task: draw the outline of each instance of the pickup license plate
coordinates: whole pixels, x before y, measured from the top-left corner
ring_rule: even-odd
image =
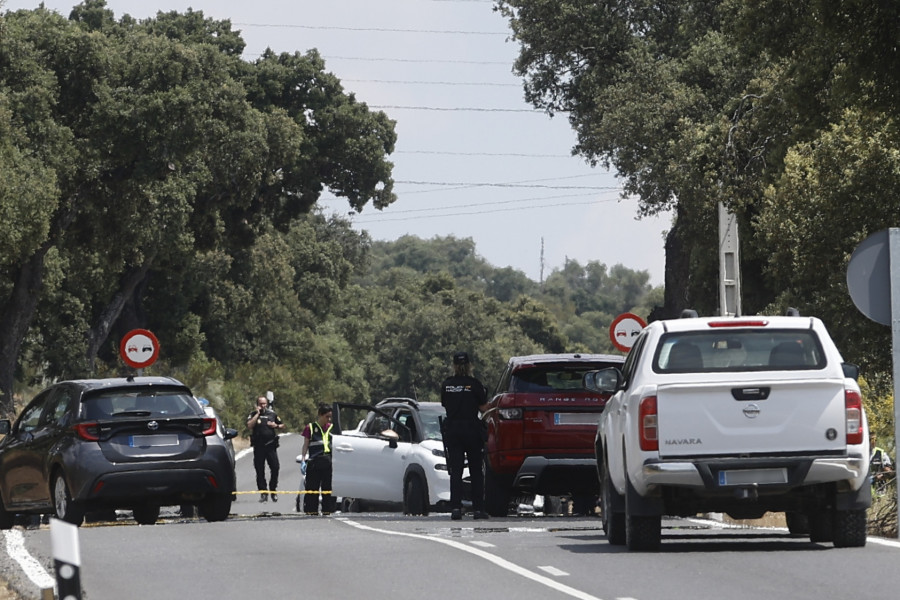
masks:
[[[155,447],[176,446],[180,443],[177,435],[163,434],[156,435],[135,435],[129,436],[129,446],[138,448]]]
[[[600,413],[554,413],[554,425],[596,425],[599,423]]]
[[[719,486],[739,485],[758,484],[782,484],[787,483],[787,472],[785,468],[774,468],[772,469],[754,469],[732,470],[724,470],[719,472]]]

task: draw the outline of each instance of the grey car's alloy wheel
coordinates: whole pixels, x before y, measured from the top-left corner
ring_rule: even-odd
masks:
[[[83,522],[85,513],[84,508],[74,501],[73,501],[64,477],[61,472],[57,472],[54,477],[52,490],[53,494],[54,510],[57,518],[61,520],[75,525],[80,526]]]

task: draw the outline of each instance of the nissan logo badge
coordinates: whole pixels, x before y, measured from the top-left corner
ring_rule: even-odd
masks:
[[[158,422],[154,420],[149,422],[148,422],[147,426],[149,430],[154,431],[158,430],[159,426]]]
[[[743,410],[744,415],[748,418],[752,419],[757,417],[760,413],[760,409],[758,405],[754,403],[750,403],[752,404],[747,405]]]

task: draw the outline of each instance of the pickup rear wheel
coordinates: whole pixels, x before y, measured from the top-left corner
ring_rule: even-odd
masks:
[[[808,514],[809,531],[809,538],[812,543],[818,543],[829,542],[833,540],[834,532],[832,514],[829,510],[822,509],[813,511]]]
[[[601,522],[609,543],[613,545],[624,545],[626,541],[626,535],[625,516],[623,512],[614,510],[614,506],[621,505],[624,501],[614,488],[608,473],[608,469],[604,469],[603,479],[601,483]],[[619,502],[614,502],[614,495],[618,497]]]
[[[863,547],[866,543],[867,519],[865,510],[838,510],[834,512],[833,527],[833,545],[838,548],[853,547]]]
[[[634,551],[655,551],[659,549],[661,542],[661,517],[657,516],[631,515],[626,512],[625,520],[626,538],[626,545],[629,550]]]
[[[790,533],[796,535],[808,535],[810,531],[810,526],[808,516],[801,512],[793,511],[789,511],[785,513],[786,524]]]

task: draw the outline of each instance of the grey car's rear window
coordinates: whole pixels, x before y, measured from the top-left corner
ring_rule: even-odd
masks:
[[[131,389],[127,390],[110,390],[85,397],[82,402],[82,417],[88,419],[101,419],[134,416],[161,418],[183,416],[201,416],[205,414],[199,405],[190,394],[177,390],[150,390]]]
[[[826,359],[817,335],[811,330],[788,330],[746,329],[742,330],[718,330],[670,333],[662,336],[653,358],[653,371],[660,373],[764,371],[789,370],[818,370],[825,367]]]

